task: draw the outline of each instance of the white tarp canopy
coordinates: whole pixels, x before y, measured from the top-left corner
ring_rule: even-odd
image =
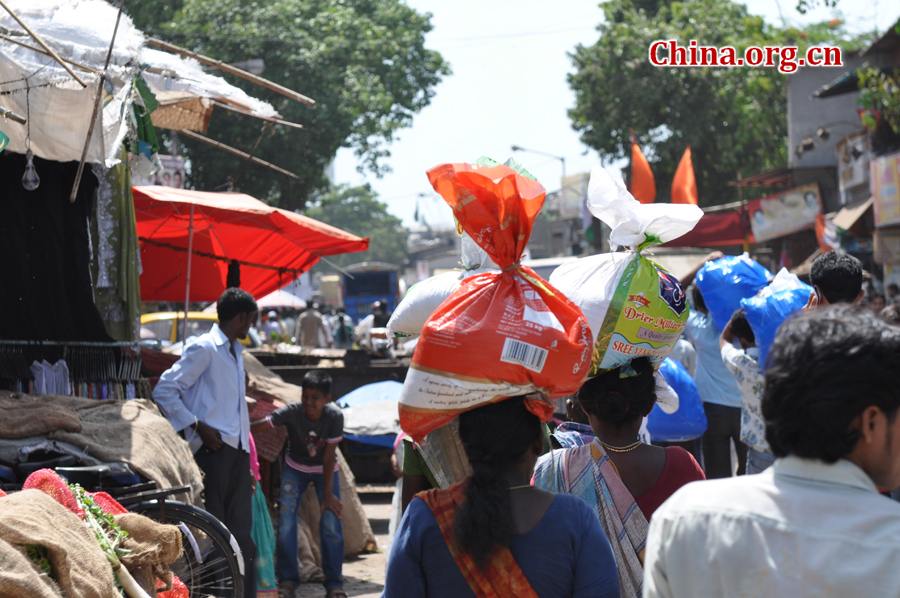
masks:
[[[83,89],[52,57],[0,39],[0,105],[28,119],[30,124],[24,126],[10,121],[0,121],[0,128],[10,139],[8,151],[26,153],[26,137],[30,130],[30,146],[35,155],[46,159],[66,161],[80,160],[90,122],[99,75],[73,68],[89,86]],[[118,9],[101,0],[8,0],[8,6],[59,55],[97,71],[102,71],[115,24]],[[116,153],[127,132],[126,117],[132,77],[138,65],[143,36],[133,25],[130,19],[123,15],[117,34],[100,121],[95,129],[87,157],[88,161],[114,165]],[[6,11],[0,9],[0,34],[33,47],[39,46]]]
[[[93,109],[94,96],[115,26],[118,9],[103,0],[7,0],[8,6],[62,58],[84,65],[95,72],[71,67],[89,86],[83,89],[52,57],[0,38],[0,105],[29,119],[29,126],[0,119],[0,129],[11,139],[7,151],[24,154],[30,125],[30,146],[36,156],[57,161],[80,160]],[[126,135],[131,118],[132,78],[143,68],[145,77],[155,89],[183,91],[238,106],[257,116],[279,117],[272,106],[247,94],[219,77],[204,72],[196,61],[145,47],[142,34],[127,15],[122,15],[117,34],[105,89],[101,119],[95,127],[87,157],[88,162],[114,165],[119,147]],[[0,35],[35,48],[40,47],[5,10],[0,9]]]
[[[186,91],[198,96],[218,100],[244,109],[257,116],[269,118],[279,118],[277,111],[268,103],[250,96],[241,89],[230,84],[223,79],[205,72],[198,61],[192,58],[182,57],[144,46],[141,57],[142,63],[150,67],[144,72],[144,77],[154,90],[179,91]]]

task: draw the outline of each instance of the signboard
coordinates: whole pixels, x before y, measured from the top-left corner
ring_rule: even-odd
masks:
[[[854,136],[849,136],[836,144],[835,149],[838,166],[839,189],[842,194],[842,204],[847,202],[847,194],[857,187],[868,187],[869,180],[867,169],[867,136],[864,132]]]
[[[900,153],[872,159],[870,163],[870,178],[871,190],[874,201],[875,227],[881,227],[900,223]]]
[[[177,156],[158,155],[159,161],[160,169],[154,174],[147,178],[135,178],[133,183],[135,186],[154,185],[158,185],[177,188],[184,188],[185,176],[185,157]]]
[[[762,242],[773,239],[814,226],[816,215],[822,212],[820,195],[818,183],[812,183],[748,202],[748,206],[752,231],[756,242]]]

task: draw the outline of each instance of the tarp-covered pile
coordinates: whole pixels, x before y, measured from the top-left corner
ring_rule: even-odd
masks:
[[[0,421],[16,421],[27,417],[49,423],[40,428],[32,427],[30,431],[38,435],[23,439],[19,433],[5,434],[8,438],[0,438],[0,460],[13,461],[29,447],[49,440],[60,444],[62,449],[72,447],[76,452],[86,454],[100,462],[124,462],[162,488],[189,485],[192,489],[189,498],[182,495],[174,498],[198,503],[203,486],[201,473],[193,459],[186,442],[177,436],[170,423],[159,414],[155,406],[142,398],[125,402],[101,401],[58,395],[24,395],[0,390]]]

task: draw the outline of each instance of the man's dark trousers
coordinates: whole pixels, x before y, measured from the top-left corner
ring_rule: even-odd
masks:
[[[255,598],[257,594],[256,558],[257,549],[251,535],[252,525],[252,493],[253,489],[250,466],[249,453],[241,449],[236,449],[224,443],[219,450],[213,451],[203,445],[195,455],[195,460],[204,474],[205,500],[206,510],[224,524],[235,538],[243,554],[245,567],[244,584],[244,598]]]

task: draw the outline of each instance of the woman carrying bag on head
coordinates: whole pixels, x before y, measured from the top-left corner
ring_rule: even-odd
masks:
[[[687,482],[706,479],[702,470],[689,452],[679,447],[662,448],[645,444],[637,438],[643,418],[649,414],[658,398],[652,363],[647,358],[637,358],[631,364],[606,372],[588,380],[576,394],[577,404],[587,415],[596,438],[590,444],[553,452],[540,460],[534,474],[535,485],[550,491],[570,494],[578,497],[593,508],[611,542],[616,559],[622,597],[640,597],[643,581],[643,559],[649,520],[657,507]]]
[[[474,473],[459,484],[418,494],[404,514],[391,551],[383,597],[433,597],[498,596],[514,598],[593,597],[619,597],[619,585],[612,550],[594,512],[578,498],[544,491],[529,484],[535,463],[541,453],[544,439],[540,419],[527,410],[524,397],[513,397],[460,414],[460,436]]]

